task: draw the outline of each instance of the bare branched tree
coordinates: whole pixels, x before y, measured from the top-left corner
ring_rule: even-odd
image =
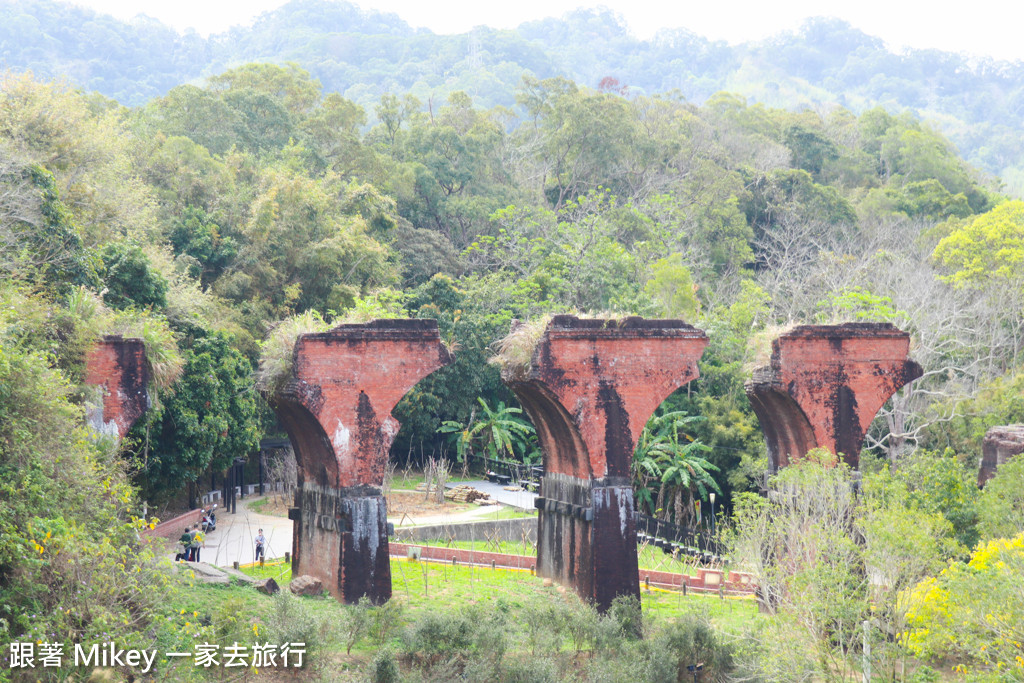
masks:
[[[924,368],[924,375],[897,393],[882,409],[867,435],[865,446],[883,451],[894,464],[917,447],[924,432],[932,425],[955,418],[958,400],[975,393],[981,385],[1004,372],[1020,358],[1024,336],[1024,287],[1005,285],[977,291],[946,284],[930,258],[933,245],[921,237],[929,226],[918,221],[897,218],[863,221],[857,228],[843,228],[810,222],[804,223],[786,218],[761,236],[757,245],[764,267],[758,281],[772,298],[773,314],[778,321],[835,322],[858,320],[890,321],[912,335],[911,356]],[[854,291],[869,295],[879,302],[878,310],[852,309],[846,296]]]

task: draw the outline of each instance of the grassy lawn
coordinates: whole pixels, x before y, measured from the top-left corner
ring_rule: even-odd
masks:
[[[253,502],[248,505],[248,509],[259,514],[263,514],[286,517],[286,514],[282,515],[278,511],[271,509],[266,509],[271,500],[269,496]]]
[[[404,470],[399,469],[395,471],[392,480],[392,489],[401,490],[414,490],[417,485],[424,483],[425,480],[423,471],[414,469]],[[466,477],[462,476],[460,467],[456,465],[449,475],[448,482],[456,482],[480,480],[481,476],[471,473]]]
[[[258,593],[250,586],[238,583],[223,586],[201,584],[182,574],[179,588],[168,593],[164,606],[165,651],[188,651],[203,642],[238,643],[320,640],[316,648],[319,671],[303,671],[302,675],[319,676],[325,680],[365,681],[371,661],[382,646],[400,652],[413,628],[438,615],[457,615],[471,609],[478,619],[490,614],[503,614],[509,627],[509,661],[530,656],[526,620],[539,609],[554,607],[574,613],[580,603],[571,589],[543,585],[543,580],[527,572],[395,559],[391,560],[393,595],[387,610],[391,625],[384,635],[375,635],[372,630],[359,637],[350,653],[346,653],[346,639],[355,609],[326,596],[281,600]],[[699,613],[707,615],[718,630],[736,633],[762,619],[753,600],[727,599],[640,588],[644,622],[650,629],[660,629],[681,615]],[[163,661],[160,666],[160,680],[210,680],[205,671],[185,662]],[[252,577],[273,577],[286,592],[292,569],[285,562],[269,562],[262,566],[242,567]],[[565,666],[580,666],[589,661],[588,650],[574,656],[568,635],[549,657],[560,658]],[[300,680],[280,671],[266,670],[254,678],[259,681]],[[318,623],[329,627],[317,637],[307,628]],[[371,608],[371,615],[384,615],[383,608]]]
[[[562,600],[573,594],[569,590],[561,591],[557,586],[543,587],[543,581],[526,570],[496,569],[444,563],[391,559],[393,598],[403,606],[403,612],[410,621],[427,613],[457,605],[481,605],[503,609],[521,608],[531,598],[539,597],[548,600]],[[649,592],[640,589],[644,614],[659,619],[699,610],[707,612],[716,624],[724,628],[736,628],[759,617],[756,604],[752,599],[735,599],[689,594],[652,588]],[[254,578],[274,578],[283,589],[291,579],[291,566],[282,562],[267,562],[264,567],[246,566],[241,569]],[[313,601],[323,603],[325,609],[340,609],[340,605],[331,599]],[[264,597],[248,589],[257,598]]]
[[[506,505],[497,505],[495,506],[489,506],[494,508],[493,513],[489,513],[478,518],[480,521],[491,520],[503,520],[512,519],[537,518],[537,511],[534,509],[524,509]]]

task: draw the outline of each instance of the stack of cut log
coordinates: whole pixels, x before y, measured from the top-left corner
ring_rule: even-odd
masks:
[[[454,502],[459,502],[468,503],[477,502],[481,504],[488,504],[484,502],[490,499],[487,493],[482,492],[467,484],[462,484],[450,489],[446,490],[445,497]]]

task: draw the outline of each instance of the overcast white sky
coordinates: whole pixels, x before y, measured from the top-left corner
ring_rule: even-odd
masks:
[[[726,40],[733,43],[762,38],[798,26],[808,16],[837,16],[894,47],[933,48],[1013,60],[1024,60],[1024,41],[1020,27],[1024,18],[1024,4],[1018,0],[976,0],[966,3],[891,0],[765,0],[742,2],[707,0],[665,0],[653,3],[647,0],[531,0],[493,1],[361,0],[359,6],[396,13],[414,27],[426,27],[436,33],[462,33],[479,24],[508,29],[524,21],[563,14],[579,6],[606,5],[625,17],[636,36],[647,38],[663,27],[683,27],[710,38]],[[287,0],[73,0],[77,3],[125,19],[144,12],[180,30],[190,27],[205,35],[223,31],[233,25],[250,23],[260,13],[281,6]]]

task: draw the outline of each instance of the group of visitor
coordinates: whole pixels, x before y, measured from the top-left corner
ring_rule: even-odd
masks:
[[[198,523],[184,530],[178,542],[183,546],[183,550],[176,555],[175,560],[179,561],[200,562],[200,550],[205,546],[205,531],[208,527],[205,523],[201,525]],[[266,547],[266,539],[261,527],[255,539],[255,560],[262,565],[265,559]]]
[[[205,546],[205,535],[198,522],[190,527],[186,527],[182,535],[179,539],[179,543],[183,545],[183,551],[177,554],[175,558],[176,561],[182,560],[193,562],[200,562],[200,549]]]

